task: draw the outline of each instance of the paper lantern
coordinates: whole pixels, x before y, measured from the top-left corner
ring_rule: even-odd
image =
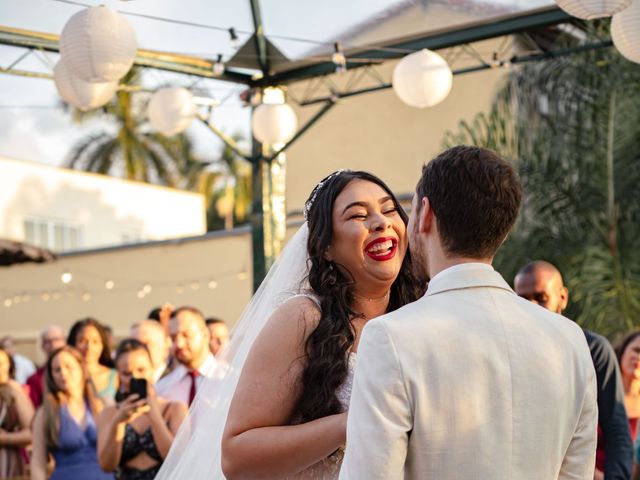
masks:
[[[87,82],[78,78],[71,73],[64,62],[61,60],[55,65],[53,73],[55,86],[59,94],[66,102],[83,111],[89,110],[103,106],[112,98],[118,87],[118,81],[98,83]]]
[[[252,120],[253,135],[259,142],[271,145],[281,143],[285,143],[293,137],[297,129],[297,117],[292,107],[286,103],[272,104],[265,104],[263,103],[254,110]]]
[[[556,0],[557,5],[566,12],[575,17],[587,20],[605,17],[609,17],[625,9],[630,5],[632,0]]]
[[[635,0],[628,8],[613,16],[611,24],[611,36],[614,44],[621,54],[629,60],[636,63],[640,63],[640,0]]]
[[[103,82],[119,80],[129,71],[135,59],[137,47],[135,32],[125,18],[117,12],[105,6],[97,6],[88,8],[77,13],[70,18],[63,29],[59,40],[60,53],[67,67],[74,75],[83,80],[91,82]]]
[[[393,72],[392,83],[396,95],[405,103],[415,108],[424,108],[433,106],[444,100],[450,92],[452,85],[452,73],[446,61],[439,54],[426,49],[408,55],[398,62]]]
[[[171,88],[164,88],[157,91],[152,96],[148,106],[148,117],[152,127],[164,135],[169,136],[185,131],[191,124],[197,113],[197,108],[194,101],[193,95],[187,89],[180,87],[173,87]]]

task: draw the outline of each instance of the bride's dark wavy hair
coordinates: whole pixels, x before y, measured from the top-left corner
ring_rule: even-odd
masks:
[[[309,271],[308,280],[311,288],[321,299],[321,319],[306,341],[306,365],[302,375],[302,392],[296,409],[304,422],[341,412],[336,391],[345,379],[348,371],[348,355],[355,339],[355,331],[349,320],[360,315],[352,309],[354,298],[354,281],[352,276],[344,273],[346,269],[336,267],[334,263],[325,258],[325,254],[333,239],[333,208],[336,198],[350,182],[357,179],[371,182],[379,186],[389,194],[406,226],[408,217],[389,187],[379,178],[367,172],[346,170],[335,172],[328,176],[315,187],[305,205],[309,231],[307,247],[309,258]],[[417,299],[425,292],[413,274],[411,255],[407,250],[401,269],[390,290],[389,312]]]

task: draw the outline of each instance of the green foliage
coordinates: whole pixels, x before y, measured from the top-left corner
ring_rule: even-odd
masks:
[[[447,146],[463,143],[489,147],[498,151],[517,165],[525,191],[524,203],[518,224],[497,256],[495,266],[511,281],[518,269],[530,260],[543,259],[552,262],[562,271],[570,292],[570,306],[565,314],[585,327],[612,337],[640,324],[640,164],[640,66],[624,59],[614,48],[582,53],[529,64],[513,70],[488,115],[480,114],[470,123],[462,122],[458,131],[448,133],[444,141]]]

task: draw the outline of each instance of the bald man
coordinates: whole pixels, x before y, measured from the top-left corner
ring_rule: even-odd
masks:
[[[66,335],[62,328],[56,325],[46,327],[41,333],[40,338],[40,346],[47,360],[51,353],[66,344]],[[35,408],[38,408],[42,402],[44,391],[44,365],[40,367],[27,379],[26,384],[29,388],[29,396]]]
[[[594,479],[619,480],[628,480],[631,476],[633,449],[628,422],[625,410],[623,386],[615,353],[607,340],[598,334],[583,329],[589,345],[596,372],[598,389],[599,435],[596,456],[596,468]],[[517,274],[514,281],[514,289],[518,295],[560,315],[568,304],[568,290],[565,286],[560,272],[553,264],[543,261],[534,261],[524,266]]]

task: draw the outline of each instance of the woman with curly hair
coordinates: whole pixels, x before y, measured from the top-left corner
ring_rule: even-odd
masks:
[[[74,323],[69,333],[67,341],[68,345],[76,348],[82,355],[84,359],[84,365],[88,372],[90,382],[95,389],[96,395],[104,400],[106,404],[111,404],[118,387],[118,381],[117,372],[111,355],[111,351],[106,330],[101,323],[92,318],[85,318]]]
[[[394,310],[418,298],[423,291],[411,274],[410,256],[407,251],[407,216],[390,190],[379,178],[365,172],[339,171],[326,178],[314,189],[306,206],[308,229],[308,289],[284,302],[273,314],[254,343],[244,366],[229,412],[222,443],[222,468],[228,478],[260,476],[278,478],[290,476],[337,479],[346,435],[346,418],[359,338],[363,328],[370,319]]]

